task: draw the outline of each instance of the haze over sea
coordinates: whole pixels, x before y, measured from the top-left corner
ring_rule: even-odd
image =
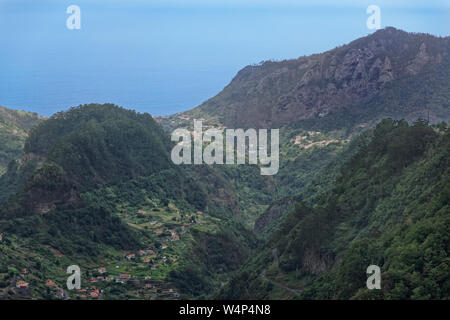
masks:
[[[154,115],[167,115],[192,108],[218,93],[240,69],[247,65],[270,59],[281,60],[325,51],[371,33],[366,26],[367,15],[366,8],[374,3],[381,7],[382,27],[391,26],[412,32],[425,32],[440,36],[450,35],[450,1],[378,0],[342,1],[320,0],[313,1],[289,0],[72,0],[0,0],[0,105],[11,108],[28,110],[49,116],[54,113],[81,104],[95,102],[99,103],[110,102],[141,112],[148,112]],[[66,29],[67,7],[74,4],[81,8],[81,30]]]

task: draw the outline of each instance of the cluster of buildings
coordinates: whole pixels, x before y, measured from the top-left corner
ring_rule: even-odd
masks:
[[[21,294],[27,294],[29,290],[30,286],[30,284],[26,281],[25,281],[28,270],[25,268],[23,268],[20,277],[21,275],[21,280],[16,281],[15,286],[15,290],[12,290],[15,292]]]
[[[20,280],[16,282],[16,288],[19,289],[23,289],[21,290],[28,289],[29,289],[29,283],[23,280]]]
[[[66,294],[64,290],[56,285],[56,284],[53,280],[49,279],[47,279],[46,282],[46,287],[53,291],[56,297],[60,299],[64,299],[66,298]]]
[[[90,278],[89,282],[93,283],[105,281],[109,282],[114,280],[114,277],[110,276],[105,277],[103,276],[96,276],[98,277],[93,278],[95,277]]]
[[[81,289],[77,290],[77,294],[74,295],[76,296],[84,299],[89,298],[96,299],[100,298],[101,294],[104,291],[100,291],[100,290],[94,286],[93,286],[88,289]]]
[[[66,299],[67,297],[66,293],[63,289],[56,285],[56,284],[53,280],[49,279],[47,279],[45,284],[49,291],[49,292],[53,293],[56,298],[61,299]],[[23,280],[20,280],[16,281],[15,288],[16,292],[21,294],[25,294],[29,293],[30,285],[30,283],[22,279]],[[22,272],[22,273],[27,272],[25,268],[24,268]]]
[[[80,289],[76,290],[75,297],[78,297],[82,299],[100,299],[102,294],[104,291],[92,284],[100,281],[105,281],[109,282],[114,280],[116,282],[124,283],[134,278],[131,274],[122,273],[115,277],[111,276],[106,276],[101,275],[96,277],[92,277],[89,281],[91,283],[88,288]],[[152,290],[159,295],[170,295],[176,298],[181,295],[172,288],[163,290],[148,281],[151,280],[151,276],[147,275],[144,279],[142,288],[148,290]],[[54,295],[56,298],[63,299],[68,299],[69,297],[65,291],[61,288],[51,279],[46,279],[45,285]],[[30,284],[23,279],[16,282],[15,289],[18,293],[25,294],[29,292]],[[106,267],[100,267],[94,270],[103,275],[107,272]],[[167,257],[163,256],[163,261],[167,261]],[[138,279],[135,279],[136,284],[140,282]]]
[[[296,136],[293,140],[294,145],[297,145],[302,148],[307,149],[317,145],[322,146],[326,146],[332,143],[347,142],[349,142],[349,140],[340,140],[334,139],[324,140],[313,142],[307,141],[307,138],[316,135],[320,134],[320,132],[308,132],[309,136]]]
[[[155,255],[155,252],[151,249],[143,249],[138,251],[138,255],[142,257],[144,256],[151,255]],[[125,256],[126,259],[130,261],[135,259],[136,258],[136,254],[134,253],[130,253]]]

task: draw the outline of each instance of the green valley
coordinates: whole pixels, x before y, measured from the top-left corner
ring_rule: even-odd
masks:
[[[449,299],[450,291],[450,134],[448,124],[450,117],[450,38],[404,32],[390,27],[324,53],[282,61],[269,61],[246,67],[217,95],[194,109],[168,116],[153,116],[110,104],[87,104],[61,111],[46,119],[35,114],[0,108],[0,299],[372,299]],[[261,176],[259,164],[175,165],[171,159],[171,132],[179,127],[192,130],[193,120],[201,120],[205,129],[279,129],[279,172],[275,175]],[[381,268],[381,290],[366,289],[367,268],[370,264]],[[81,269],[81,289],[67,289],[67,268],[73,264]]]

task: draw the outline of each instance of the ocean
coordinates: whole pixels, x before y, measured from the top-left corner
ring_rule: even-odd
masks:
[[[367,14],[365,9],[372,1],[362,1],[355,5],[332,6],[314,5],[305,2],[261,0],[260,5],[251,0],[233,1],[194,1],[90,0],[0,0],[0,105],[10,108],[27,110],[48,116],[54,113],[80,104],[110,102],[131,109],[156,115],[168,115],[195,107],[216,94],[227,85],[241,68],[265,60],[281,60],[328,50],[373,32],[366,27]],[[406,9],[395,7],[382,10],[382,26],[390,25],[410,31],[428,32],[440,35],[448,35],[449,11],[436,8]],[[78,5],[81,11],[81,29],[72,31],[66,27],[66,20],[71,15],[66,12],[68,5]]]

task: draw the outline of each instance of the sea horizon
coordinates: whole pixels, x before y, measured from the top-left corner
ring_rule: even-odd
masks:
[[[153,1],[146,3],[136,0],[126,2],[112,1],[107,8],[97,0],[55,1],[2,0],[0,4],[0,40],[4,49],[0,51],[0,105],[8,108],[25,110],[47,116],[74,106],[90,103],[111,103],[157,116],[174,114],[191,109],[219,93],[243,67],[263,61],[293,59],[303,56],[327,51],[374,32],[366,27],[368,0],[352,5],[344,0],[341,5],[323,6],[319,3],[307,6],[303,1],[265,1],[266,6],[254,6],[250,0],[226,4],[220,0],[213,1],[209,6],[194,0],[190,6],[174,0],[169,2]],[[382,28],[390,26],[410,32],[426,32],[438,36],[448,35],[448,8],[421,5],[389,6],[386,1],[380,1],[384,4],[382,15]],[[70,30],[66,28],[67,6],[77,4],[81,10],[81,30]]]

